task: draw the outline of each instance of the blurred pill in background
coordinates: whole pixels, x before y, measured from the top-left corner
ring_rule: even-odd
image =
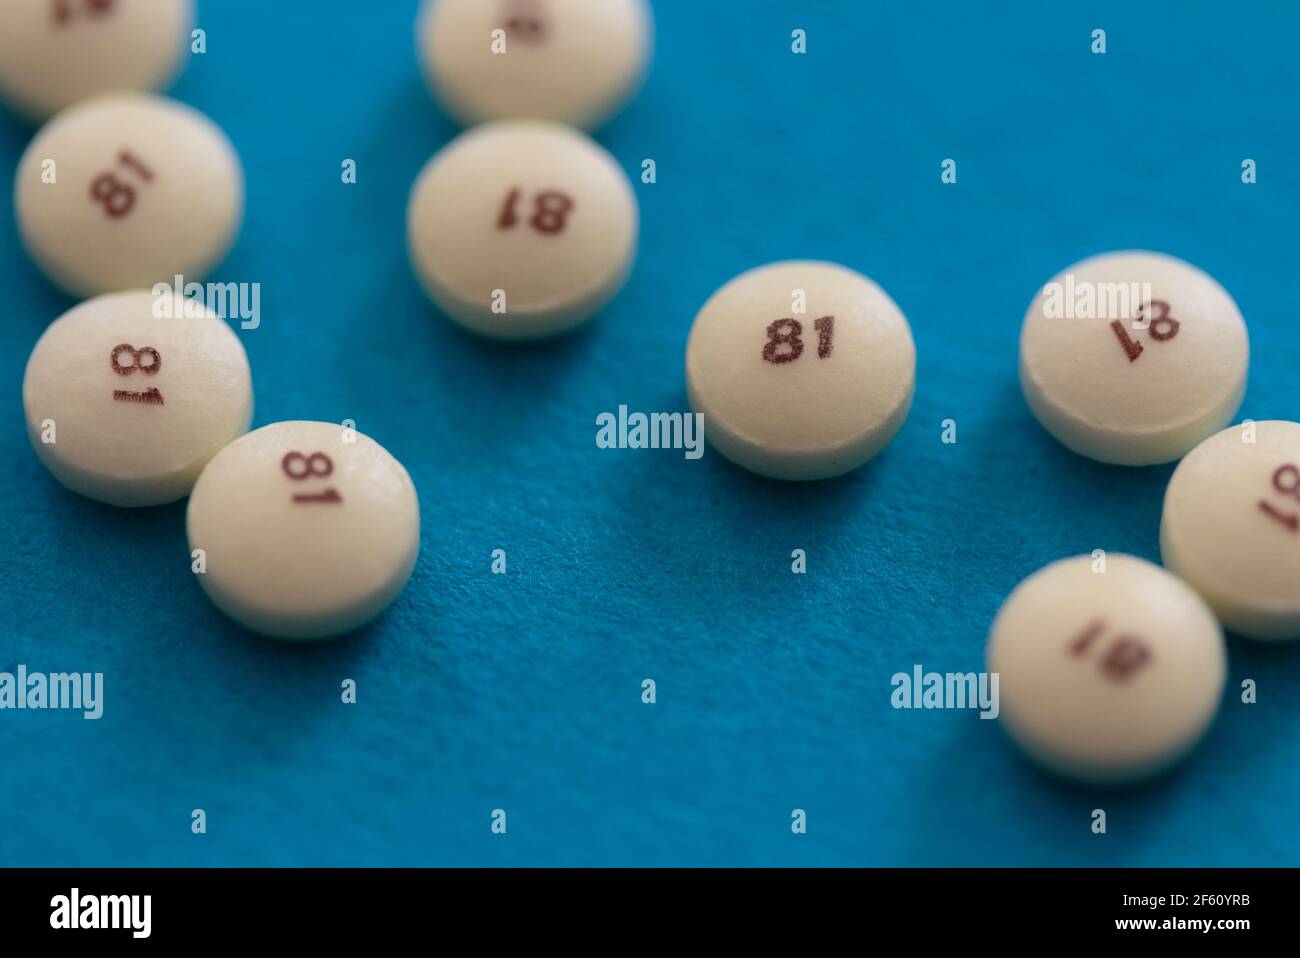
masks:
[[[56,115],[38,133],[19,162],[15,188],[15,205],[19,228],[28,253],[54,283],[79,299],[122,289],[147,288],[182,275],[186,282],[200,281],[229,251],[243,218],[244,180],[239,156],[222,130],[198,110],[155,94],[109,94],[79,103]]]
[[[1028,754],[1058,774],[1096,784],[1124,784],[1150,777],[1170,768],[1194,747],[1218,712],[1226,677],[1226,654],[1223,633],[1210,608],[1187,583],[1154,564],[1127,554],[1078,556],[1054,562],[1025,579],[1006,600],[993,623],[987,649],[987,670],[998,675],[998,701],[1002,726]]]
[[[489,120],[517,117],[543,118],[591,129],[606,121],[637,92],[645,74],[652,44],[652,16],[645,0],[425,0],[417,22],[417,46],[426,80],[437,98],[456,119],[467,125]]]
[[[0,5],[0,94],[14,110],[34,120],[42,120],[74,102],[98,94],[115,91],[154,91],[166,87],[179,71],[195,22],[194,0],[4,0]]]
[[[1180,462],[1169,482],[1164,501],[1160,535],[1162,562],[1199,591],[1227,628],[1254,638],[1278,640],[1300,639],[1300,422],[1259,421],[1231,427],[1205,440]]]

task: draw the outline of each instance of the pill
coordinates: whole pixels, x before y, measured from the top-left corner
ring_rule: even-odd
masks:
[[[538,338],[581,325],[601,310],[625,284],[635,255],[638,224],[637,201],[627,176],[609,154],[583,134],[547,121],[515,120],[482,126],[461,134],[432,159],[415,182],[408,208],[408,243],[413,266],[429,296],[443,312],[472,331],[503,339]]]
[[[1109,464],[1146,465],[1173,461],[1230,422],[1244,396],[1249,356],[1248,332],[1236,304],[1226,291],[1207,274],[1173,257],[1147,251],[1102,254],[1073,265],[1046,285],[1030,305],[1021,331],[1020,378],[1028,405],[1046,430],[1074,452]]]
[[[169,293],[167,303],[148,290],[103,295],[71,309],[48,327],[32,351],[23,380],[23,401],[29,437],[40,460],[64,486],[83,495],[115,506],[152,506],[187,496],[204,467],[220,449],[248,430],[254,402],[246,351],[229,325],[195,302]]]
[[[1146,778],[1168,768],[1195,745],[1216,714],[1226,678],[1224,637],[1209,607],[1187,584],[1155,564],[1124,554],[1094,555],[1058,560],[1028,577],[1011,593],[993,623],[987,650],[987,668],[998,675],[999,716],[1007,732],[1031,757],[1064,776],[1099,784],[1117,784]]]
[[[202,114],[175,101],[146,94],[110,94],[69,107],[41,129],[19,162],[15,194],[18,225],[29,254],[53,282],[79,298],[131,288],[148,288],[181,275],[186,283],[200,281],[228,252],[243,214],[243,172],[235,150],[220,129]]]
[[[113,91],[150,91],[167,86],[178,70],[195,21],[193,0],[5,0],[0,5],[0,93],[14,109],[32,119],[43,119],[78,100]]]
[[[687,392],[692,410],[703,415],[705,436],[719,453],[751,471],[777,479],[812,480],[836,476],[857,468],[878,453],[896,434],[909,412],[914,387],[916,356],[909,325],[895,302],[870,279],[841,266],[825,262],[797,261],[771,264],[743,273],[713,294],[694,319],[686,351]]]
[[[1160,531],[1162,559],[1167,566],[1198,590],[1228,629],[1259,639],[1300,639],[1300,423],[1281,421],[1247,422],[1220,432],[1200,444],[1180,462],[1171,479],[1165,495]]]
[[[249,629],[273,637],[298,640],[322,639],[352,631],[381,613],[401,591],[412,574],[420,542],[419,506],[412,480],[400,463],[379,444],[346,425],[294,421],[271,424],[245,435],[222,450],[201,474],[188,503],[187,526],[191,554],[202,556],[203,565],[195,571],[206,594],[226,614]]]
[[[652,20],[646,0],[426,0],[417,22],[417,44],[425,77],[435,96],[453,116],[465,124],[516,117],[548,119],[585,128],[595,127],[613,114],[640,88],[651,48]]]

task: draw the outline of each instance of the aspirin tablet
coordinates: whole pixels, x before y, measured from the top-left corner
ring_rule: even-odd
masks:
[[[1244,396],[1249,356],[1247,329],[1233,299],[1209,275],[1173,257],[1147,251],[1104,254],[1075,264],[1046,285],[1029,307],[1020,336],[1020,374],[1023,392],[1032,411],[1046,429],[1073,451],[1105,463],[1145,466],[1175,460],[1230,422]]]
[[[48,327],[31,353],[23,383],[23,400],[29,437],[40,459],[60,482],[75,492],[116,506],[152,506],[187,496],[204,467],[218,451],[249,428],[254,398],[245,350],[229,325],[198,305],[171,294],[167,304],[147,290],[106,295],[77,306]]]
[[[1229,428],[1204,441],[1185,457],[1173,474],[1166,493],[1160,532],[1163,563],[1199,591],[1227,628],[1260,639],[1300,639],[1300,422],[1260,421]]]
[[[822,479],[848,472],[870,459],[890,441],[905,420],[913,396],[916,356],[909,326],[900,309],[878,285],[860,274],[829,262],[794,261],[767,265],[745,273],[726,284],[709,299],[693,321],[686,353],[686,379],[691,408],[704,416],[705,435],[720,453],[748,469],[772,478],[800,480]]]
[[[319,639],[350,632],[381,613],[401,591],[412,573],[420,543],[419,505],[411,479],[400,463],[375,441],[339,424],[295,421],[275,423],[249,433],[220,452],[200,476],[189,501],[187,522],[190,551],[202,550],[203,571],[196,575],[206,593],[222,611],[253,631],[284,639]]]
[[[177,72],[195,20],[193,0],[5,0],[0,5],[0,93],[18,111],[34,119],[42,119],[79,100],[111,91],[150,91],[166,86]]]
[[[548,336],[581,324],[601,310],[625,284],[635,256],[638,227],[638,205],[629,179],[611,156],[583,134],[555,124],[525,120],[485,125],[460,135],[432,159],[415,182],[408,208],[408,242],[414,269],[430,297],[447,315],[473,331],[507,340]]]
[[[1000,717],[1006,730],[1031,756],[1063,775],[1095,783],[1118,783],[1136,780],[1165,770],[1194,746],[1217,713],[1225,679],[1226,664],[1223,634],[1209,607],[1188,585],[1160,567],[1130,555],[1072,557],[1050,564],[1023,581],[1008,598],[993,623],[987,651],[987,668],[997,674]]]
[[[173,100],[142,94],[114,94],[75,105],[52,119],[30,144],[18,166],[15,202],[20,230],[30,255],[54,282],[73,295],[85,297],[122,289],[145,288],[183,276],[185,282],[200,281],[228,252],[243,215],[243,173],[237,154],[221,130],[202,114]]]
[[[652,20],[646,0],[426,0],[417,22],[417,44],[427,83],[448,111],[464,123],[519,117],[542,118],[590,129],[609,117],[635,93],[644,75],[651,44]]]

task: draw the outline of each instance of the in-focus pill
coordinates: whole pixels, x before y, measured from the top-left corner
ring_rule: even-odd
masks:
[[[249,629],[277,638],[303,640],[326,638],[354,630],[382,612],[404,588],[417,559],[420,537],[419,505],[411,479],[400,463],[375,441],[339,424],[295,421],[272,424],[249,433],[220,452],[199,477],[188,506],[187,524],[190,550],[203,550],[205,570],[197,575],[205,592],[222,611]]]
[[[164,88],[177,73],[195,21],[193,0],[5,0],[0,5],[0,94],[18,111],[33,119],[43,119],[80,99],[115,91],[149,91]]]
[[[704,416],[705,436],[722,455],[754,472],[777,479],[809,480],[833,477],[857,468],[878,453],[894,436],[907,416],[914,390],[916,356],[909,325],[897,305],[878,285],[860,274],[829,262],[793,261],[762,266],[733,279],[714,294],[695,317],[686,349],[686,379],[691,408]]]
[[[1209,275],[1173,257],[1149,252],[1123,252],[1100,255],[1074,265],[1048,283],[1030,305],[1021,330],[1020,373],[1023,392],[1033,413],[1050,433],[1077,453],[1109,464],[1146,465],[1177,460],[1203,439],[1228,425],[1243,399],[1250,351],[1246,326],[1232,297]]]
[[[122,289],[145,288],[183,276],[185,283],[200,281],[228,252],[243,216],[243,172],[238,156],[222,131],[200,112],[170,99],[142,94],[114,94],[73,105],[46,124],[26,150],[17,169],[15,200],[19,227],[28,252],[51,280],[75,296],[86,297]]]
[[[632,186],[614,158],[583,134],[555,124],[524,120],[491,124],[463,133],[432,159],[414,184],[408,208],[408,244],[415,272],[431,298],[446,314],[472,331],[503,339],[524,339],[548,336],[580,325],[598,313],[626,283],[635,255],[639,212]]]
[[[447,110],[464,124],[519,117],[546,119],[591,129],[612,115],[637,91],[643,78],[651,46],[652,20],[646,0],[426,0],[417,22],[417,45],[428,85]]]
[[[147,290],[104,295],[73,308],[48,327],[31,354],[23,381],[23,401],[29,437],[41,461],[64,486],[85,496],[117,506],[154,506],[187,496],[203,468],[221,448],[248,430],[254,402],[246,351],[228,324],[193,302],[171,294],[167,304]]]
[[[999,714],[1005,729],[1033,758],[1062,775],[1099,784],[1130,782],[1156,774],[1177,762],[1200,738],[1217,712],[1225,680],[1226,661],[1223,634],[1209,607],[1187,584],[1157,565],[1131,556],[1115,553],[1105,557],[1079,556],[1052,563],[1023,581],[1008,598],[993,623],[987,651],[987,668],[998,675]]]
[[[1229,428],[1204,441],[1185,457],[1174,472],[1166,492],[1160,533],[1163,562],[1200,592],[1227,628],[1260,639],[1300,639],[1300,422],[1260,421]]]

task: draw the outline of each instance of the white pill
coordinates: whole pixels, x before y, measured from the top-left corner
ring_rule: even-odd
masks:
[[[327,638],[354,630],[381,613],[403,589],[414,568],[420,544],[419,504],[412,481],[403,466],[376,441],[339,424],[296,421],[276,423],[253,431],[225,448],[204,470],[189,500],[187,523],[190,549],[203,551],[204,570],[197,575],[208,597],[225,613],[248,628],[272,637],[302,640]]]
[[[611,156],[583,134],[548,122],[524,120],[485,125],[460,135],[432,159],[415,182],[408,208],[408,242],[414,268],[430,297],[450,317],[475,332],[503,339],[539,338],[578,326],[599,312],[624,285],[636,254],[638,206],[629,179]]]
[[[1300,639],[1300,422],[1262,421],[1226,429],[1198,445],[1176,468],[1166,492],[1160,533],[1163,562],[1200,592],[1227,628],[1259,639]]]
[[[1193,747],[1216,714],[1225,680],[1226,661],[1223,635],[1210,609],[1190,587],[1157,565],[1125,554],[1079,556],[1052,563],[1023,581],[1007,599],[993,624],[987,651],[987,668],[998,675],[998,700],[1003,727],[1032,757],[1063,775],[1094,783],[1119,783],[1142,779],[1168,768]]]
[[[841,475],[867,462],[891,440],[906,418],[913,396],[916,356],[909,325],[894,301],[870,279],[841,266],[825,262],[794,261],[767,265],[742,274],[718,290],[696,315],[686,350],[686,373],[689,401],[694,411],[703,414],[705,434],[717,451],[746,469],[777,479],[812,480]]]
[[[243,215],[243,173],[237,154],[221,130],[202,114],[173,100],[142,94],[114,94],[75,105],[52,119],[37,135],[18,164],[15,201],[19,227],[29,254],[54,282],[73,295],[86,296],[173,281],[180,274],[186,282],[199,281],[228,253]]]
[[[1230,422],[1244,396],[1249,355],[1247,330],[1237,306],[1225,290],[1207,274],[1173,257],[1145,251],[1104,254],[1075,264],[1046,285],[1030,306],[1021,331],[1020,376],[1027,403],[1044,427],[1072,451],[1109,464],[1146,465],[1175,460]]]
[[[437,98],[451,114],[466,124],[516,117],[547,119],[592,129],[617,111],[641,86],[651,47],[652,19],[645,0],[426,0],[417,22],[417,44],[426,80]]]
[[[193,0],[5,0],[0,5],[0,93],[16,109],[32,119],[42,119],[79,100],[111,91],[150,91],[167,86],[178,70],[195,21]]]
[[[154,506],[187,496],[205,465],[226,445],[247,430],[252,415],[253,397],[249,367],[243,346],[228,324],[189,300],[170,294],[164,300],[146,290],[105,295],[75,307],[49,326],[32,351],[23,381],[23,400],[29,437],[40,459],[60,482],[77,493],[117,506]]]

